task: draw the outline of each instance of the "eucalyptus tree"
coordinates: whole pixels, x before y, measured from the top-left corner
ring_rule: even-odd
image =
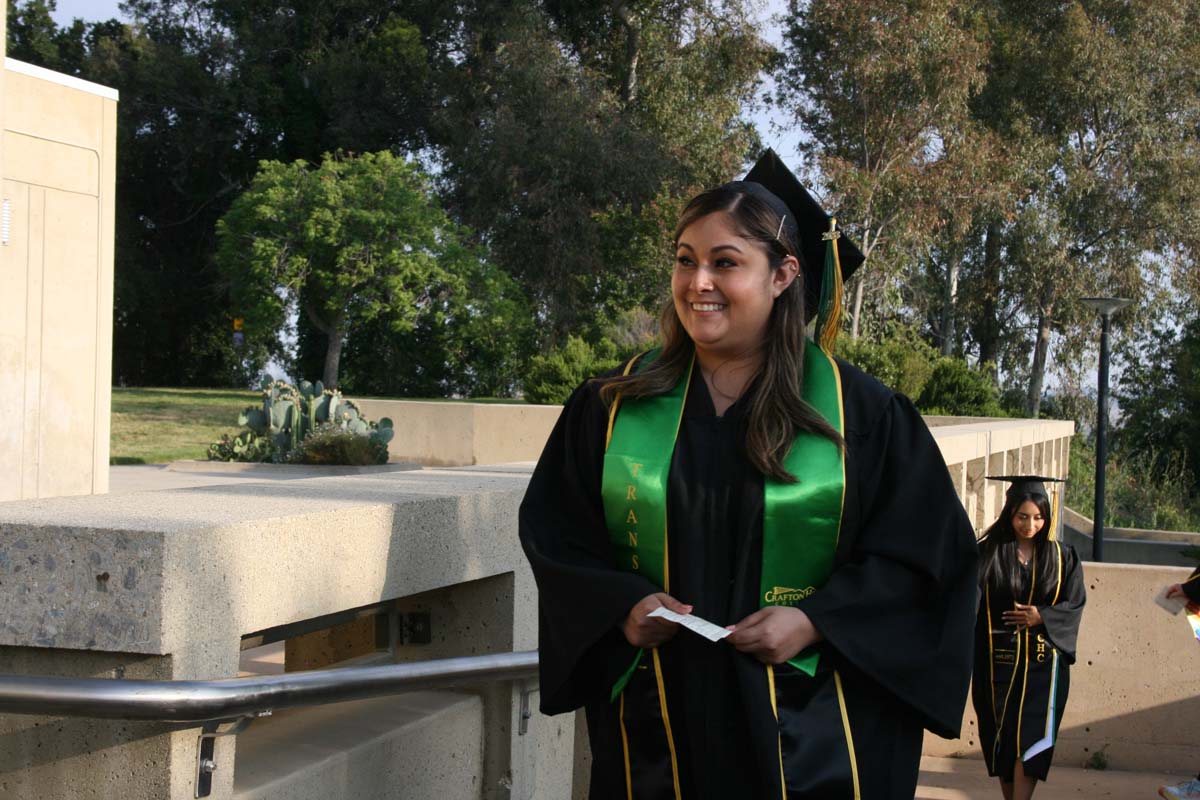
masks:
[[[959,227],[963,193],[973,194],[972,184],[958,180],[977,155],[967,142],[987,138],[971,128],[967,100],[985,82],[986,48],[973,29],[973,19],[962,4],[948,0],[917,3],[890,0],[790,0],[779,76],[778,104],[791,113],[806,135],[800,146],[812,160],[812,177],[819,177],[830,190],[831,201],[868,258],[855,280],[850,316],[851,334],[856,339],[862,328],[865,294],[881,292],[908,258],[923,261],[939,226]]]
[[[1038,414],[1051,336],[1057,331],[1069,341],[1090,334],[1092,315],[1079,307],[1078,297],[1100,293],[1143,298],[1143,272],[1158,265],[1182,269],[1195,262],[1200,199],[1200,33],[1200,7],[1180,0],[1145,0],[1134,2],[1066,0],[1040,5],[1037,15],[1016,0],[987,3],[990,49],[989,81],[977,100],[981,118],[1002,135],[1025,142],[1035,173],[1018,201],[1021,211],[1005,232],[1005,283],[1017,289],[1034,336],[1027,394],[1027,413]]]

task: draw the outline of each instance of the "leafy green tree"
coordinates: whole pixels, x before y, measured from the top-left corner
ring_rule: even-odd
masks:
[[[80,68],[85,55],[83,43],[86,27],[83,21],[76,19],[69,26],[59,27],[50,14],[58,9],[55,0],[26,0],[22,3],[12,0],[7,0],[7,43],[6,56],[69,74],[75,74]]]
[[[941,357],[937,361],[916,402],[922,413],[958,416],[996,417],[1005,415],[999,401],[998,391],[988,375],[972,367],[961,358]]]
[[[863,337],[856,339],[842,337],[837,341],[836,354],[881,381],[886,385],[910,398],[917,398],[933,373],[938,352],[922,339],[913,327],[895,329],[876,341]]]
[[[487,261],[471,259],[461,263],[452,279],[428,286],[429,303],[420,307],[410,327],[399,330],[385,315],[355,327],[348,336],[342,362],[342,384],[344,391],[362,395],[397,397],[512,397],[522,383],[525,368],[533,347],[535,328],[527,299],[512,278]]]
[[[1001,281],[1019,293],[1019,309],[1032,335],[1026,412],[1038,414],[1051,337],[1057,334],[1069,350],[1079,350],[1079,337],[1090,336],[1094,317],[1076,302],[1081,295],[1101,293],[1145,298],[1142,267],[1156,261],[1174,266],[1194,262],[1200,205],[1200,154],[1195,146],[1196,121],[1200,118],[1200,96],[1193,89],[1200,77],[1200,39],[1196,32],[1200,11],[1192,4],[1170,0],[1150,0],[1140,3],[1068,0],[1040,5],[1036,15],[1018,0],[1005,0],[984,5],[991,51],[988,81],[975,102],[977,113],[992,129],[1023,147],[1033,176],[1019,202],[1019,212],[1004,231],[1005,273]]]
[[[548,339],[579,327],[592,327],[616,308],[661,302],[665,256],[661,245],[683,197],[736,172],[756,140],[741,114],[769,52],[746,22],[742,0],[644,0],[614,5],[525,0],[468,0],[450,4],[429,0],[293,0],[129,0],[121,8],[131,20],[56,27],[46,0],[10,3],[9,54],[117,88],[123,97],[118,123],[118,197],[114,374],[123,383],[207,384],[237,382],[259,370],[270,351],[261,342],[237,350],[231,340],[234,301],[215,267],[215,223],[249,184],[262,160],[319,162],[322,153],[334,151],[415,153],[440,168],[438,185],[455,220],[471,225],[492,261],[523,283],[535,302]],[[301,343],[312,337],[307,316],[298,323]]]
[[[432,195],[427,177],[415,166],[386,152],[354,156],[328,155],[317,165],[265,161],[247,191],[240,195],[218,224],[217,263],[229,283],[236,310],[244,316],[247,339],[275,340],[283,329],[290,309],[302,314],[327,338],[322,380],[329,387],[337,386],[342,348],[351,328],[385,316],[397,331],[410,330],[424,311],[439,303],[439,294],[463,288],[465,265],[478,257],[461,243],[462,232],[450,221]]]
[[[1182,467],[1194,473],[1200,472],[1200,318],[1194,311],[1178,325],[1162,324],[1147,331],[1126,356],[1115,395],[1121,409],[1120,422],[1113,436],[1114,451],[1128,456],[1151,453],[1156,456],[1151,466],[1162,473],[1168,470],[1172,460],[1181,457]],[[1193,484],[1193,489],[1200,489],[1200,485]]]
[[[739,3],[659,1],[622,4],[515,3],[489,20],[467,19],[466,45],[435,129],[444,149],[451,210],[485,237],[498,264],[520,281],[536,304],[550,346],[626,305],[657,306],[664,298],[667,232],[684,199],[703,186],[726,180],[738,171],[756,140],[742,113],[768,51],[744,21]]]
[[[996,181],[981,179],[988,165],[1001,163],[998,146],[970,119],[968,101],[986,79],[986,46],[976,35],[969,9],[951,1],[912,3],[899,0],[791,0],[786,23],[784,57],[779,63],[779,101],[808,134],[800,147],[815,160],[834,206],[868,259],[853,281],[853,299],[849,315],[851,337],[857,338],[863,326],[864,304],[881,304],[899,269],[907,262],[925,264],[938,255],[930,251],[936,234],[942,227],[961,228],[980,194],[988,194]],[[945,304],[952,307],[957,295],[958,246],[942,247],[945,265]]]
[[[531,359],[524,383],[525,399],[533,404],[564,404],[574,389],[587,379],[601,374],[617,366],[620,360],[615,345],[603,339],[595,348],[582,338],[573,335],[568,337],[563,346],[549,353],[536,355]]]
[[[441,16],[454,12],[431,2],[377,2],[297,3],[158,0],[130,0],[121,7],[133,24],[112,20],[55,27],[47,0],[9,1],[8,55],[117,88],[122,96],[118,127],[114,381],[133,384],[202,385],[245,383],[260,371],[269,353],[261,347],[233,347],[231,300],[214,266],[215,224],[249,182],[262,159],[319,160],[322,153],[340,147],[363,151],[423,147],[430,109],[435,108],[427,54]],[[428,36],[400,12],[421,13],[433,32]]]

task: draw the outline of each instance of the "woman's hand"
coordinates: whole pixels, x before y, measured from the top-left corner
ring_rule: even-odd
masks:
[[[807,647],[822,640],[822,636],[812,623],[806,613],[796,608],[780,606],[769,606],[751,614],[730,628],[734,632],[725,639],[740,651],[753,655],[765,664],[782,664]]]
[[[1002,614],[1003,621],[1008,625],[1013,625],[1019,628],[1024,628],[1033,627],[1042,624],[1043,620],[1037,607],[1033,605],[1024,605],[1016,602],[1014,610],[1006,611]]]
[[[630,610],[622,624],[622,631],[631,645],[642,648],[656,647],[672,638],[678,631],[678,624],[659,617],[646,616],[660,606],[680,614],[689,614],[692,610],[692,606],[684,604],[665,593],[655,593],[645,597]]]
[[[1182,584],[1177,583],[1169,586],[1166,591],[1165,597],[1169,599],[1178,596],[1186,596]]]

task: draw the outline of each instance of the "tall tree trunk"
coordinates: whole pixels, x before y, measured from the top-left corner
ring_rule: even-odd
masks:
[[[323,320],[312,302],[305,302],[302,306],[307,317],[317,329],[327,337],[326,351],[322,374],[322,381],[326,389],[335,389],[337,385],[341,354],[345,337],[345,328],[346,316],[344,312],[340,313],[331,323]]]
[[[855,297],[852,309],[851,320],[851,339],[856,341],[859,337],[860,325],[860,319],[863,297],[864,275],[861,269],[857,277],[855,292]]]
[[[1039,308],[1038,328],[1030,376],[1029,389],[1027,400],[1027,413],[1032,418],[1036,418],[1039,412],[1051,331],[1053,304]]]
[[[961,263],[957,257],[951,256],[947,265],[947,273],[944,290],[941,325],[941,355],[946,356],[952,355],[956,341],[955,322],[955,315],[959,277],[961,268]]]
[[[325,387],[331,390],[337,388],[339,374],[340,358],[344,342],[344,335],[342,331],[336,329],[332,332],[327,334],[327,344],[322,381]]]
[[[640,52],[640,30],[635,23],[633,14],[626,3],[616,0],[613,4],[614,12],[626,29],[626,73],[622,93],[624,106],[628,107],[636,100],[638,88],[638,64]]]
[[[990,362],[999,367],[1000,323],[998,314],[1000,283],[1000,231],[997,223],[988,223],[985,232],[981,311],[976,330],[976,338],[979,344],[979,360],[981,364]]]

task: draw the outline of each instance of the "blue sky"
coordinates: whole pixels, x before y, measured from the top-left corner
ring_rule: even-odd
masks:
[[[118,0],[57,0],[57,10],[51,15],[60,25],[68,22],[77,17],[87,20],[102,20],[121,16],[118,7]]]

